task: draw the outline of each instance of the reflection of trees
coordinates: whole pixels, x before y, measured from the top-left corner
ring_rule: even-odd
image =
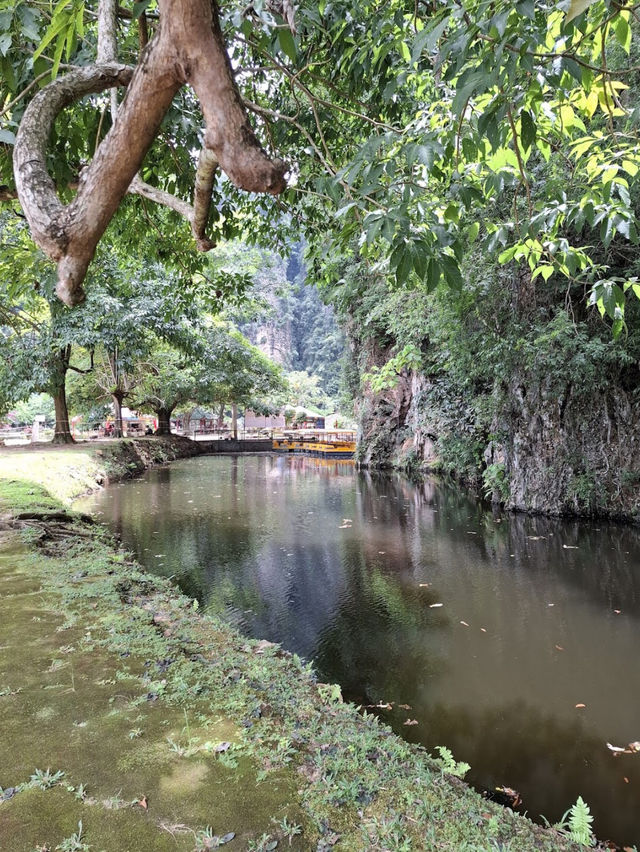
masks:
[[[359,703],[372,704],[398,697],[407,694],[407,681],[414,683],[417,671],[422,679],[435,676],[446,666],[433,635],[446,626],[448,619],[443,612],[428,609],[428,601],[433,599],[417,593],[416,589],[401,585],[379,567],[370,566],[357,545],[353,544],[346,548],[344,560],[347,570],[348,594],[334,613],[326,629],[319,638],[314,662],[322,678],[341,683],[345,696]]]
[[[618,797],[627,809],[634,782],[640,785],[640,757],[612,759],[603,742],[637,739],[636,623],[626,615],[640,613],[638,589],[639,541],[637,531],[611,524],[585,524],[519,516],[498,517],[448,484],[431,480],[416,486],[399,476],[353,472],[350,464],[300,456],[194,459],[150,474],[148,486],[141,481],[108,491],[113,519],[124,515],[122,534],[126,544],[152,569],[177,576],[182,588],[228,616],[253,635],[275,641],[315,662],[322,678],[341,682],[345,695],[366,704],[390,701],[409,704],[419,726],[404,728],[405,715],[396,708],[392,715],[398,731],[407,737],[450,746],[457,758],[470,761],[477,783],[514,785],[524,794],[526,807],[555,819],[581,793],[600,816],[599,832],[608,833],[604,812],[614,810]],[[633,841],[634,814],[615,816]],[[583,720],[572,719],[575,702],[585,700],[589,709]],[[619,619],[611,614],[614,607],[624,610]],[[615,708],[606,696],[616,694]],[[444,608],[428,608],[442,600]]]

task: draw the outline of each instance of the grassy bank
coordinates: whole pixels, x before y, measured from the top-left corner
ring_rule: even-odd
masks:
[[[199,614],[196,602],[182,596],[166,581],[146,574],[96,523],[69,513],[62,503],[104,477],[129,474],[142,454],[136,443],[123,451],[116,445],[43,451],[11,452],[0,455],[0,656],[0,848],[3,852],[205,850],[223,846],[232,850],[468,850],[577,850],[559,832],[547,831],[486,800],[448,772],[454,765],[433,760],[424,750],[405,743],[374,718],[343,702],[337,686],[318,683],[310,666],[269,642],[248,640],[220,620]],[[173,452],[158,444],[147,449],[150,459]]]

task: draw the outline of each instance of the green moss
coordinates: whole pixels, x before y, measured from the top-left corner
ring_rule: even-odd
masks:
[[[0,744],[0,788],[20,788],[13,798],[0,803],[0,848],[30,851],[46,843],[52,848],[76,831],[79,819],[91,850],[193,849],[195,834],[210,825],[216,834],[236,833],[228,849],[246,849],[265,832],[291,849],[327,849],[338,838],[342,850],[413,849],[488,850],[500,843],[519,852],[573,848],[560,834],[545,831],[489,802],[442,771],[424,750],[402,741],[376,719],[341,701],[338,690],[316,683],[311,668],[274,645],[245,639],[216,617],[201,614],[165,580],[148,575],[97,526],[78,519],[59,525],[51,536],[51,522],[29,521],[18,550],[16,531],[0,550],[0,709],[4,726]],[[0,495],[6,506],[17,496],[49,511],[57,505],[43,492],[16,482],[2,484]],[[47,790],[34,790],[28,782],[36,768],[65,774]],[[301,825],[302,834],[287,835],[286,826]]]

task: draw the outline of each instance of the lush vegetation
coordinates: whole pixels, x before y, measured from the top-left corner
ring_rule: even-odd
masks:
[[[220,314],[217,298],[208,298],[162,264],[143,265],[121,252],[116,244],[103,245],[100,269],[94,272],[88,301],[76,311],[63,307],[54,295],[52,274],[25,245],[25,227],[6,218],[1,226],[6,245],[2,263],[7,277],[0,289],[0,309],[3,319],[3,411],[37,393],[49,394],[55,402],[55,440],[70,441],[68,390],[72,414],[81,413],[89,423],[102,421],[110,403],[115,413],[115,434],[122,434],[122,404],[138,410],[153,412],[158,420],[158,434],[167,434],[171,417],[176,408],[198,405],[211,410],[233,404],[252,407],[264,406],[264,400],[282,393],[285,385],[280,370],[241,335],[231,322]],[[17,294],[11,283],[19,276],[26,256],[30,263],[27,274],[42,273],[35,286]],[[213,274],[224,275],[224,263]]]

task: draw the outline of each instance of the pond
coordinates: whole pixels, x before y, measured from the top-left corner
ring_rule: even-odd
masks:
[[[640,754],[614,755],[606,743],[621,747],[640,739],[640,539],[636,530],[613,524],[564,521],[493,513],[454,487],[432,480],[416,486],[400,476],[355,472],[352,463],[295,456],[209,456],[176,463],[83,500],[81,508],[98,513],[149,570],[170,577],[206,609],[223,614],[247,634],[277,642],[313,662],[321,680],[340,683],[344,696],[362,705],[381,705],[375,711],[406,739],[433,748],[444,744],[472,767],[466,779],[479,788],[506,786],[517,789],[530,816],[555,822],[580,794],[591,806],[597,835],[624,844],[640,843]]]

